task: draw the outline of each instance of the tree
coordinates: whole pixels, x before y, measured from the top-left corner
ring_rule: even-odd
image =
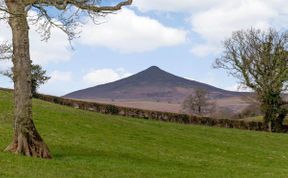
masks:
[[[194,92],[194,94],[189,95],[184,101],[182,105],[182,108],[184,112],[191,114],[199,115],[201,116],[209,114],[214,110],[214,103],[210,102],[209,99],[208,94],[209,94],[207,90],[201,89],[196,89]]]
[[[31,90],[32,96],[35,96],[37,93],[37,89],[38,89],[40,85],[44,84],[52,77],[46,76],[46,70],[42,69],[42,67],[41,66],[36,64],[32,64],[31,69]],[[1,73],[4,74],[2,75],[9,77],[13,82],[13,72],[11,71],[6,71]]]
[[[36,129],[32,119],[32,112],[31,73],[31,64],[29,48],[29,35],[28,12],[32,11],[37,14],[37,17],[30,19],[34,25],[38,25],[39,29],[38,30],[46,41],[50,36],[50,29],[54,27],[59,28],[68,35],[68,39],[71,40],[77,36],[78,32],[76,30],[83,17],[88,16],[93,19],[111,12],[119,10],[124,6],[132,4],[132,0],[122,1],[115,5],[107,6],[101,4],[111,4],[111,2],[101,2],[101,0],[0,0],[0,11],[5,14],[0,17],[0,19],[8,20],[8,23],[12,31],[12,37],[13,55],[12,60],[13,64],[14,86],[14,124],[14,135],[12,143],[4,150],[8,151],[34,157],[51,158],[51,154],[47,146]]]
[[[265,31],[252,29],[244,31],[237,31],[233,33],[231,37],[224,42],[224,51],[222,56],[216,60],[215,67],[224,69],[228,71],[228,73],[235,77],[244,85],[254,90],[260,103],[262,113],[264,114],[264,123],[267,130],[270,131],[277,132],[282,130],[283,121],[287,113],[287,109],[285,109],[284,104],[286,104],[281,97],[282,92],[287,91],[288,85],[288,54],[287,50],[288,44],[288,32],[278,32],[272,29]]]

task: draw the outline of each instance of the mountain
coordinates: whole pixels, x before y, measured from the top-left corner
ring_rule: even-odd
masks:
[[[238,96],[242,95],[244,93],[227,91],[210,85],[187,79],[176,76],[161,69],[155,66],[153,66],[145,70],[129,77],[113,82],[73,92],[66,95],[63,97],[70,98],[90,100],[104,99],[117,100],[121,99],[127,100],[156,101],[181,102],[190,94],[196,89],[199,88],[207,90],[209,93],[210,98],[216,99],[229,97]]]

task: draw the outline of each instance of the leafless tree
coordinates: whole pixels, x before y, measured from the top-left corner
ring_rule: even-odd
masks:
[[[211,114],[214,110],[215,108],[215,104],[209,100],[208,94],[209,94],[207,90],[201,89],[196,89],[193,94],[189,95],[184,101],[182,104],[182,109],[185,113],[203,116],[203,115],[207,115]]]
[[[287,109],[283,106],[285,103],[280,94],[287,90],[288,86],[288,32],[278,32],[272,29],[265,31],[251,29],[244,31],[238,31],[233,33],[231,38],[227,39],[224,43],[224,51],[222,56],[216,60],[215,65],[216,68],[221,68],[226,70],[233,76],[240,80],[240,83],[254,90],[260,103],[262,112],[264,115],[264,120],[267,130],[272,131],[281,131],[282,129],[283,121],[287,113]]]
[[[105,4],[111,4],[111,1],[91,0],[0,0],[0,20],[7,21],[12,31],[12,41],[13,53],[12,57],[14,81],[14,102],[15,106],[14,117],[14,135],[12,143],[6,148],[6,151],[22,154],[28,156],[47,158],[51,158],[51,154],[47,146],[36,129],[32,119],[32,104],[31,81],[31,64],[29,46],[29,28],[28,21],[30,20],[32,24],[38,27],[38,32],[41,33],[44,40],[49,40],[51,29],[55,27],[59,28],[68,35],[68,40],[71,40],[76,37],[79,32],[77,28],[83,20],[83,18],[88,16],[95,20],[100,16],[119,10],[124,6],[132,4],[132,0],[126,0],[110,6],[102,5]],[[29,11],[35,14],[31,17],[27,16]],[[6,48],[2,49],[4,53]],[[52,13],[49,9],[53,9]],[[5,55],[0,56],[5,58]]]

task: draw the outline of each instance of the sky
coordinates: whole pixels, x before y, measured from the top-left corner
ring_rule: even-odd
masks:
[[[34,25],[30,25],[30,50],[33,63],[40,64],[52,78],[38,90],[42,93],[61,96],[73,91],[114,81],[137,73],[151,66],[157,66],[166,71],[185,78],[198,81],[228,90],[238,90],[238,81],[224,71],[217,69],[213,69],[212,65],[216,58],[220,56],[223,49],[223,41],[231,36],[233,31],[257,28],[265,30],[271,27],[282,32],[288,27],[288,7],[287,0],[179,0],[175,1],[159,0],[148,1],[144,0],[134,0],[133,5],[115,13],[99,18],[97,25],[87,18],[86,24],[82,26],[80,37],[72,41],[72,46],[67,40],[67,36],[58,29],[52,29],[51,38],[46,42],[42,41]],[[0,41],[11,41],[11,32],[7,23],[0,22]],[[12,88],[13,84],[10,79],[0,76],[0,87]],[[0,63],[0,70],[6,70],[12,65],[9,61]]]

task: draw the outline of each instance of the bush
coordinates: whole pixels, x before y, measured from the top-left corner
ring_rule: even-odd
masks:
[[[111,105],[106,105],[105,109],[105,113],[115,115],[119,113],[119,110],[117,106]]]

